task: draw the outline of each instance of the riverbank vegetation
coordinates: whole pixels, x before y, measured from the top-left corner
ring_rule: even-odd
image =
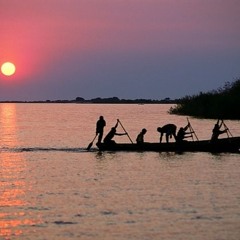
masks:
[[[240,78],[231,83],[228,82],[222,87],[217,90],[212,91],[205,93],[200,92],[199,95],[187,96],[179,100],[179,103],[169,111],[171,114],[186,115],[203,118],[222,119],[240,119]]]
[[[77,97],[76,99],[72,100],[55,100],[35,101],[0,101],[0,103],[62,103],[66,104],[65,103],[90,104],[92,103],[93,104],[174,104],[178,102],[178,99],[173,100],[169,98],[161,99],[163,100],[144,99],[133,99],[135,100],[129,99],[120,99],[117,97],[101,98],[99,97],[91,99],[88,100],[81,97]]]

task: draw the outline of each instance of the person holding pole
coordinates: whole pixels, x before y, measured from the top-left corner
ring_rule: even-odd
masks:
[[[189,132],[186,131],[190,128],[190,124],[188,123],[185,127],[181,127],[178,132],[177,134],[176,141],[177,143],[181,143],[185,141],[183,140],[186,138],[192,137],[192,135],[193,131],[189,130],[191,131]]]
[[[213,129],[212,132],[211,140],[210,141],[212,142],[216,142],[218,139],[219,135],[227,132],[228,130],[228,128],[226,128],[223,130],[221,130],[221,128],[223,124],[223,119],[220,124],[220,120],[218,119],[216,124],[215,124]]]
[[[104,139],[103,143],[104,142],[106,144],[115,144],[117,143],[113,140],[112,140],[115,135],[119,136],[126,135],[127,135],[126,131],[125,133],[117,133],[116,131],[117,125],[118,127],[119,120],[118,120],[115,126],[111,128],[111,129]]]

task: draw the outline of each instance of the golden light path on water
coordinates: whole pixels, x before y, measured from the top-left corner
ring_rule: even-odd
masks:
[[[25,197],[27,191],[31,191],[31,186],[26,181],[25,170],[26,172],[27,164],[23,154],[18,154],[10,152],[2,152],[0,155],[0,168],[1,176],[0,187],[1,191],[0,200],[0,205],[2,210],[5,209],[9,211],[1,211],[0,216],[0,236],[3,236],[7,239],[11,239],[11,236],[20,236],[23,232],[20,226],[30,226],[40,222],[40,220],[34,220],[31,215],[26,214],[23,208],[29,204],[28,200]],[[0,120],[1,118],[1,134],[0,139],[1,143],[5,143],[10,147],[14,147],[18,146],[17,125],[16,114],[16,106],[11,104],[1,105]]]

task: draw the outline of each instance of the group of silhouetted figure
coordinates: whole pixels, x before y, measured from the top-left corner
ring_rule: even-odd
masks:
[[[192,128],[190,122],[188,122],[188,124],[184,127],[180,127],[178,131],[177,130],[177,126],[174,124],[167,124],[161,127],[158,127],[156,131],[160,133],[160,143],[162,143],[163,138],[164,134],[166,139],[167,144],[172,137],[175,139],[176,143],[180,143],[184,142],[186,138],[193,137],[192,133],[195,133]],[[216,142],[220,134],[225,133],[229,130],[228,129],[225,125],[223,121],[224,120],[218,120],[214,127],[212,131],[212,136],[210,141],[213,143]],[[117,122],[115,126],[111,128],[111,129],[108,133],[103,140],[104,145],[105,144],[116,144],[114,140],[113,139],[115,135],[121,136],[124,135],[128,135],[126,131],[123,133],[118,133],[117,130],[118,125],[120,121],[118,119]],[[102,141],[104,130],[105,125],[106,127],[106,121],[105,121],[103,116],[100,116],[99,119],[96,124],[96,135],[98,135],[98,138],[97,145],[101,143]],[[138,144],[143,144],[144,142],[144,137],[147,132],[147,129],[143,128],[139,134],[137,135],[136,142]],[[222,125],[224,125],[225,129],[221,131]]]
[[[103,141],[104,143],[109,144],[115,144],[115,141],[113,139],[115,135],[121,136],[123,135],[127,135],[127,133],[117,133],[117,131],[116,131],[119,121],[117,121],[116,125],[113,127],[111,129],[107,135],[105,137]],[[106,126],[106,122],[103,117],[104,116],[100,116],[98,122],[97,120],[96,129],[96,135],[98,135],[98,138],[97,145],[101,143],[103,137],[104,127]]]
[[[160,133],[160,143],[162,143],[163,138],[164,134],[166,138],[166,142],[169,143],[169,139],[173,138],[172,137],[176,140],[175,141],[179,143],[184,141],[184,139],[192,136],[191,134],[194,132],[190,131],[186,131],[189,129],[190,125],[189,122],[185,127],[181,127],[177,133],[177,126],[174,124],[167,124],[161,127],[158,127],[156,131]],[[144,128],[138,135],[136,140],[137,144],[141,144],[144,143],[144,135],[146,134],[147,130]]]

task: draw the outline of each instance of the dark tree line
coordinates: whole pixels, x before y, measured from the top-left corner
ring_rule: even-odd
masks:
[[[177,100],[171,100],[170,98],[166,98],[162,100],[144,99],[133,99],[135,100],[129,99],[119,99],[118,97],[102,98],[99,97],[88,100],[85,99],[81,97],[77,97],[75,100],[75,102],[80,103],[104,103],[121,104],[135,104],[133,103],[140,104],[153,104],[170,103],[176,103]]]
[[[183,97],[175,107],[170,109],[170,114],[188,115],[202,118],[225,119],[240,119],[240,78],[231,83],[227,82],[222,88],[216,90],[205,93],[201,92],[197,95]]]

